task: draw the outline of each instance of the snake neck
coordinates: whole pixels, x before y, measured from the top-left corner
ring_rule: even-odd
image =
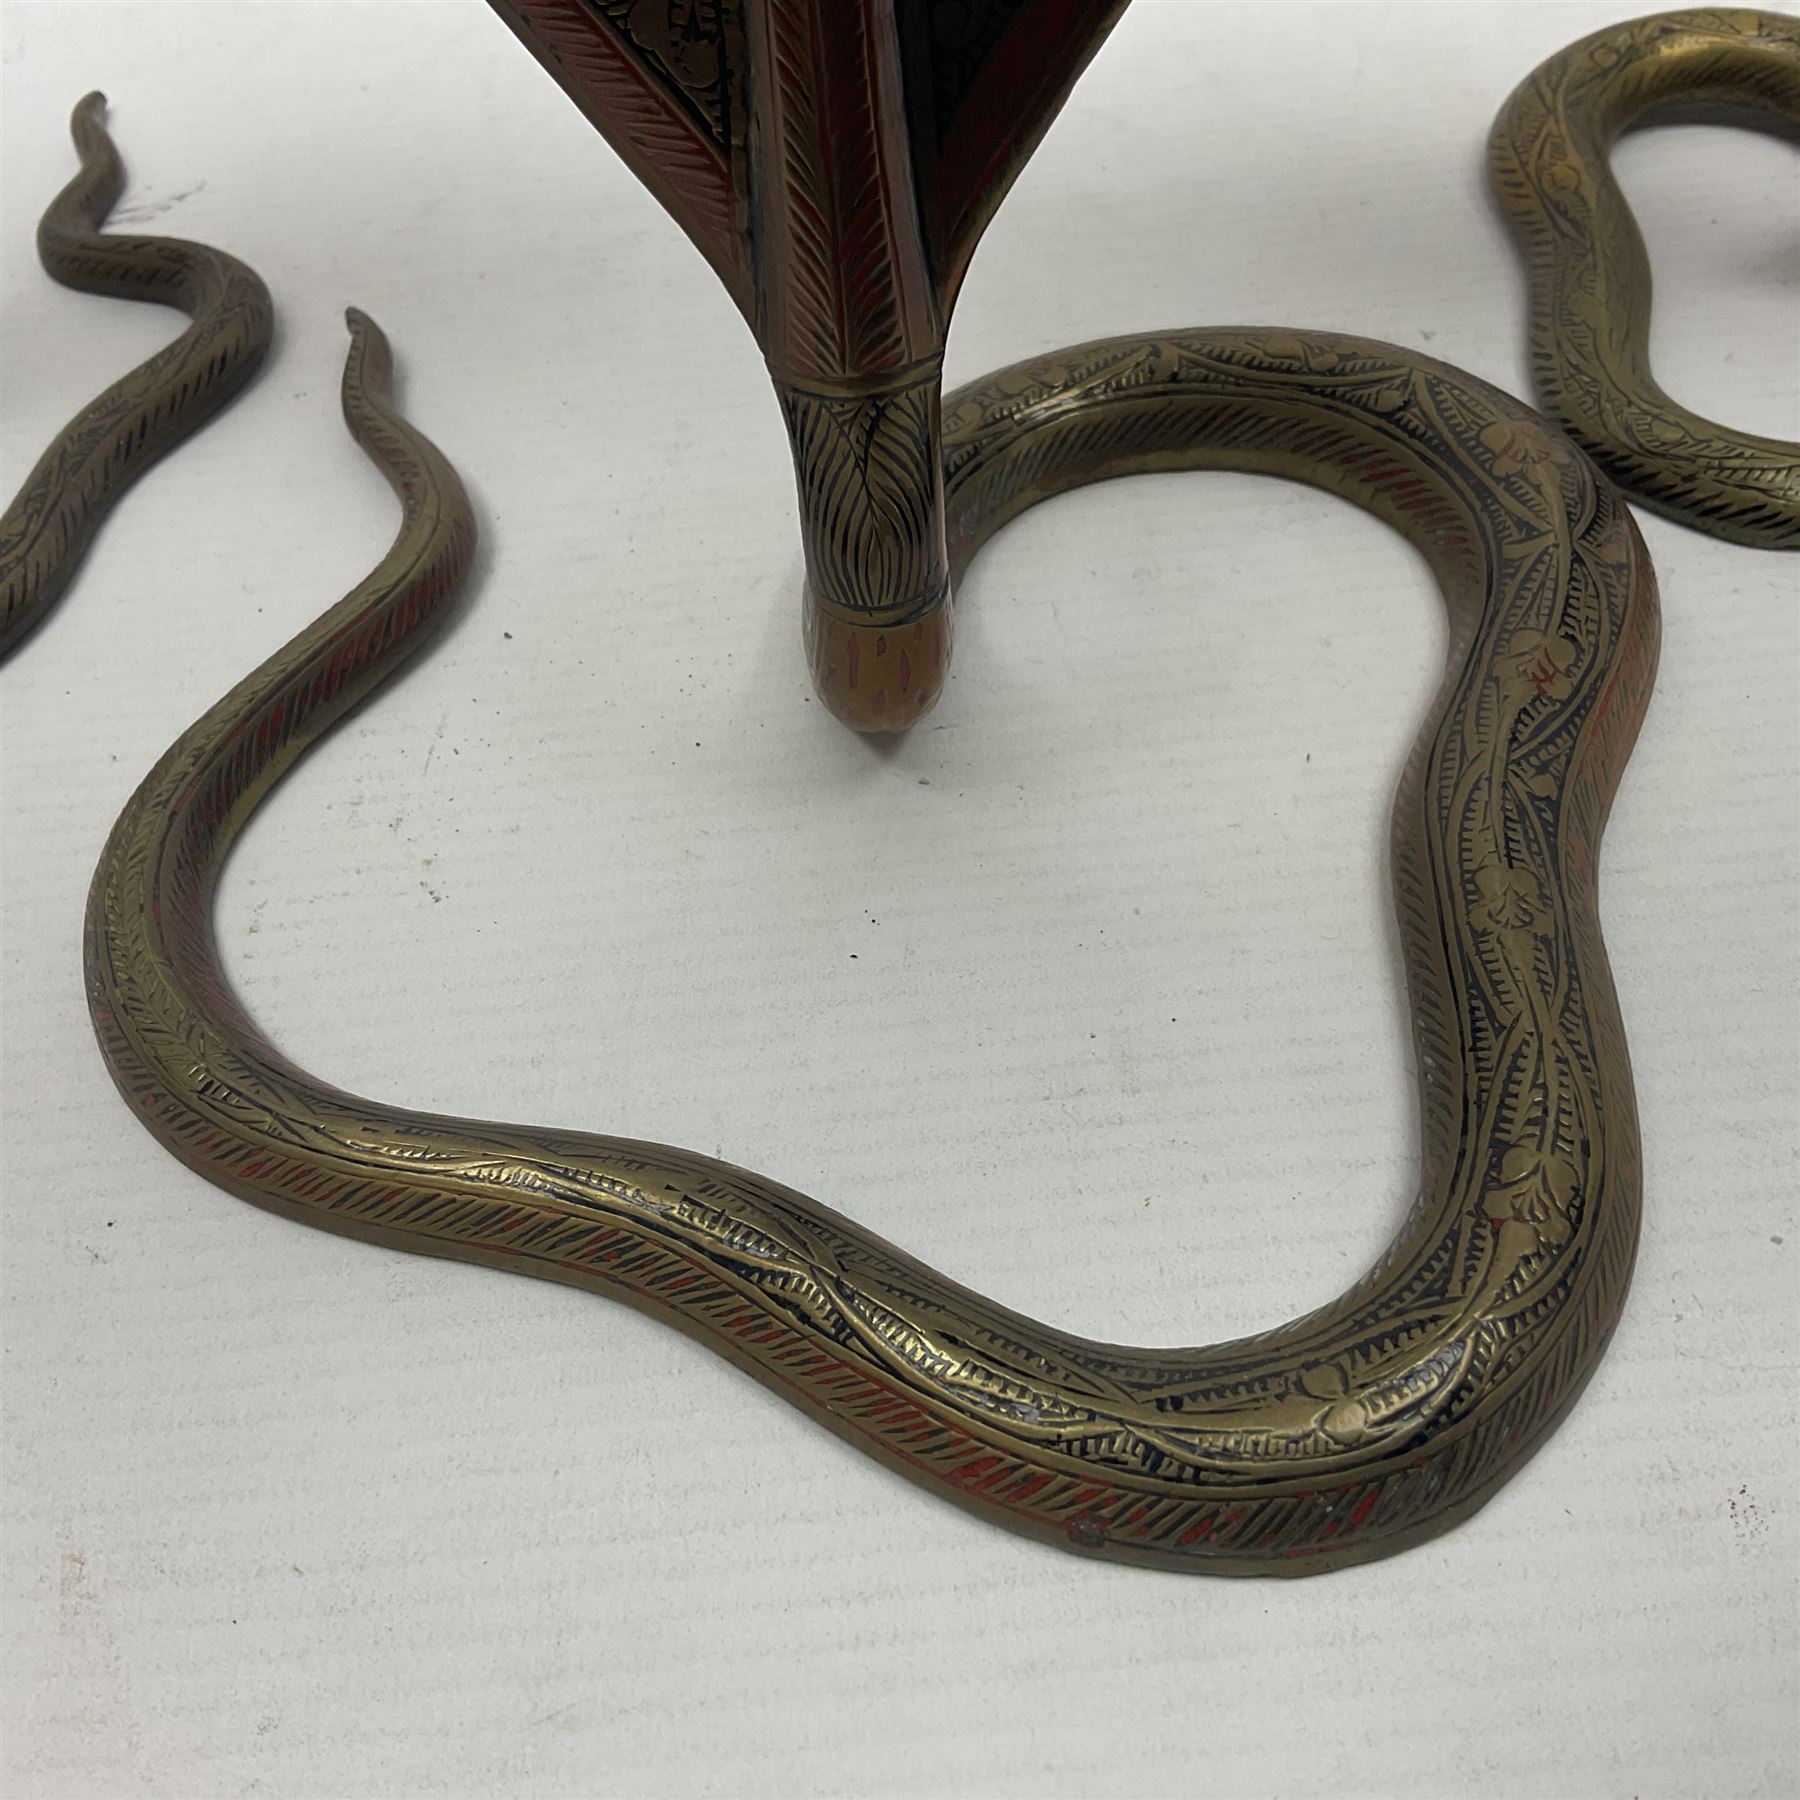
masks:
[[[942,440],[941,355],[866,382],[835,384],[833,391],[774,379],[794,458],[806,568],[804,633],[814,688],[836,716],[859,731],[903,731],[930,710],[942,689],[951,653],[950,573],[946,549]]]

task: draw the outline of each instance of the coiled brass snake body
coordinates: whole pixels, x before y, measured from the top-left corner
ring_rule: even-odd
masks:
[[[1721,116],[1800,136],[1800,19],[1730,7],[1649,16],[1604,29],[1559,52],[1518,86],[1495,121],[1489,145],[1490,181],[1527,266],[1533,379],[1540,404],[1633,498],[1669,517],[1726,540],[1768,548],[1800,548],[1800,444],[1761,437],[1706,420],[1672,400],[1656,382],[1650,363],[1651,271],[1645,245],[1607,161],[1614,140],[1628,130],[1672,119]]]
[[[1617,495],[1573,448],[1517,402],[1441,364],[1339,334],[1257,330],[1186,331],[1096,343],[1004,370],[946,400],[944,494],[953,567],[1025,506],[1081,483],[1146,469],[1244,468],[1311,482],[1369,509],[1417,545],[1440,581],[1453,627],[1445,677],[1394,806],[1393,869],[1418,1057],[1424,1147],[1417,1204],[1380,1264],[1333,1305],[1262,1336],[1203,1348],[1137,1348],[1084,1341],[994,1304],[779,1183],[697,1154],[624,1139],[421,1115],[345,1094],[286,1061],[240,1008],[217,961],[213,894],[232,841],[259,800],[320,732],[419,647],[469,557],[474,527],[455,473],[387,402],[385,342],[355,316],[344,411],[404,503],[399,539],[367,581],[226,696],[171,748],[123,811],[92,885],[86,942],[89,1000],[107,1063],[133,1111],[167,1147],[210,1180],[277,1213],[376,1242],[530,1273],[625,1298],[701,1339],[854,1442],[949,1497],[1022,1531],[1118,1560],[1232,1573],[1299,1573],[1382,1555],[1438,1531],[1476,1508],[1543,1440],[1585,1383],[1619,1315],[1637,1239],[1641,1171],[1628,1061],[1597,919],[1597,862],[1604,817],[1647,701],[1657,644],[1657,598],[1640,539]],[[910,652],[903,629],[870,647],[897,668]]]

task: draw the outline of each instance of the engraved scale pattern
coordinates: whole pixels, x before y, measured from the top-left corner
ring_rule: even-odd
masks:
[[[750,34],[759,153],[752,163],[759,273],[757,334],[777,381],[811,385],[907,373],[942,349],[942,325],[930,278],[904,138],[900,48],[887,0],[844,0],[825,10],[814,0],[754,0]]]

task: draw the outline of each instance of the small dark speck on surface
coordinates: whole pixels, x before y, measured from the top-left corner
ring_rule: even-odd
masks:
[[[503,631],[503,638],[510,641],[513,637],[513,634],[509,631]]]
[[[1777,1246],[1783,1245],[1785,1241],[1781,1235],[1772,1235],[1770,1239],[1771,1243]]]
[[[850,960],[858,960],[857,953],[850,953]]]

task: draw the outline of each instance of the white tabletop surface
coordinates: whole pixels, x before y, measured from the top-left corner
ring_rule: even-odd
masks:
[[[5,1792],[10,1795],[1792,1795],[1800,1785],[1795,1323],[1800,1282],[1800,564],[1644,519],[1667,610],[1662,675],[1606,839],[1603,910],[1637,1073],[1649,1183],[1636,1287],[1598,1378],[1550,1446],[1469,1525],[1392,1561],[1294,1584],[1226,1583],[1087,1564],[964,1516],[857,1455],[699,1346],[598,1298],[348,1242],[259,1213],[178,1167],[114,1099],[84,1017],[78,943],[84,888],[111,819],[161,749],[223,689],[353,584],[386,548],[395,512],[335,410],[349,301],[391,332],[406,406],[460,466],[479,504],[485,545],[454,633],[315,754],[258,815],[224,883],[220,932],[234,980],[285,1051],[342,1086],[424,1108],[653,1137],[724,1155],[819,1196],[999,1299],[1091,1335],[1189,1343],[1257,1328],[1328,1299],[1375,1257],[1416,1179],[1415,1099],[1382,856],[1390,788],[1438,673],[1444,622],[1424,566],[1378,523],[1318,493],[1243,476],[1161,476],[1068,497],[1009,529],[966,582],[955,673],[940,708],[898,746],[856,740],[811,702],[797,634],[798,538],[782,427],[748,335],[697,255],[482,4],[12,1],[3,15],[1,476],[10,487],[74,408],[178,328],[170,313],[59,289],[33,261],[34,217],[72,170],[67,109],[102,85],[132,182],[115,224],[215,241],[262,272],[281,311],[272,365],[242,401],[129,493],[50,623],[3,672]],[[1483,189],[1481,145],[1495,107],[1532,65],[1622,5],[1138,2],[1080,86],[977,255],[951,341],[951,379],[1089,335],[1179,323],[1296,323],[1389,338],[1525,391],[1521,278]],[[1800,437],[1800,163],[1777,139],[1709,126],[1643,134],[1616,159],[1655,260],[1659,373],[1684,402],[1748,428]]]

